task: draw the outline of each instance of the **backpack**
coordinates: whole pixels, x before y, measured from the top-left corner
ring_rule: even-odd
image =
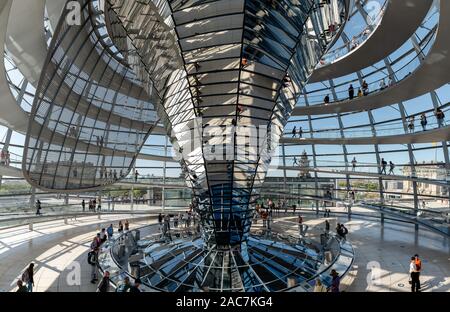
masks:
[[[88,253],[87,260],[90,265],[94,265],[96,264],[95,253],[94,251],[91,251]]]
[[[21,280],[26,283],[28,283],[30,278],[29,275],[28,269],[26,269],[23,273],[21,277]]]

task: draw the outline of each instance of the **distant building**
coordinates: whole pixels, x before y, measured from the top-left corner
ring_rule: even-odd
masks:
[[[286,177],[286,184],[284,181],[284,177],[266,177],[263,187],[261,198],[262,200],[271,199],[277,202],[286,198],[290,206],[293,204],[304,206],[310,206],[315,201],[303,197],[308,196],[314,196],[325,197],[330,193],[333,198],[337,198],[336,191],[337,185],[336,179],[317,177],[317,195],[315,191],[316,185],[316,179],[311,177],[307,178],[302,178],[299,173],[299,177]],[[286,197],[282,194],[278,195],[278,193],[287,193]],[[328,202],[328,206],[334,205],[334,203]],[[274,196],[269,194],[274,191]]]
[[[299,177],[304,178],[311,178],[310,169],[310,161],[306,152],[304,150],[301,156],[299,165],[301,169],[299,175]]]
[[[383,187],[385,192],[389,192],[389,193],[385,195],[387,199],[399,199],[403,196],[400,194],[404,192],[404,181],[396,180],[383,180]]]
[[[425,163],[415,165],[416,176],[420,178],[424,178],[434,180],[449,181],[450,177],[448,173],[444,163],[435,163],[433,161]],[[444,196],[448,196],[449,192],[449,187],[440,186],[427,183],[417,183],[418,193],[420,195]],[[402,192],[412,194],[413,192],[413,181],[404,180],[403,185]],[[402,174],[406,176],[411,176],[411,169],[408,165],[402,168]]]

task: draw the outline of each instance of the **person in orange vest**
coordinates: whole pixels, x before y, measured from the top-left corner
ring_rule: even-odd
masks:
[[[409,271],[410,273],[410,278],[409,282],[411,285],[411,291],[414,292],[418,292],[419,290],[419,284],[420,284],[418,276],[419,276],[419,271],[418,273],[415,261],[415,259],[414,255],[411,259]]]
[[[415,261],[415,263],[417,275],[417,280],[418,286],[417,284],[417,288],[419,291],[421,287],[420,282],[420,274],[422,267],[422,261],[420,259],[418,254],[416,254],[414,255]]]

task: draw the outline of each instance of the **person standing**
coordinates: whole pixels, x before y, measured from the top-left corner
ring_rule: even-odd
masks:
[[[9,166],[9,165],[11,161],[11,155],[9,151],[7,150],[6,149],[5,156],[5,165],[8,166]]]
[[[418,254],[415,254],[414,259],[415,257],[415,261],[417,276],[417,290],[420,290],[421,286],[420,281],[420,273],[422,269],[422,261],[420,259]]]
[[[390,78],[389,76],[388,83],[389,88],[390,87],[394,85],[394,81],[391,76]]]
[[[106,229],[104,228],[102,228],[100,234],[100,244],[102,244],[107,240],[107,236]]]
[[[298,216],[298,221],[299,231],[300,237],[303,237],[304,233],[303,232],[303,219],[301,215]]]
[[[134,173],[135,177],[135,181],[137,184],[139,174],[138,170],[135,170],[135,175]]]
[[[9,166],[10,164],[10,154],[9,150],[6,150],[6,163],[5,161],[6,166]]]
[[[110,224],[110,225],[107,229],[108,240],[111,240],[113,236],[114,231],[113,226],[113,224]]]
[[[351,83],[348,89],[349,99],[350,100],[352,100],[354,97],[354,88],[352,84]]]
[[[169,214],[166,214],[164,218],[164,226],[167,232],[168,230],[170,233],[170,218]],[[186,218],[186,227],[188,227],[187,220]]]
[[[427,122],[427,118],[425,114],[426,113],[422,113],[420,117],[420,121],[423,131],[426,131]]]
[[[187,214],[187,227],[190,227],[191,225],[192,217],[192,213],[189,211]],[[169,224],[169,228],[170,230],[170,226]],[[170,217],[169,220],[170,222]]]
[[[390,168],[390,169],[388,174],[391,175],[391,174],[394,175],[395,164],[391,161],[389,162]]]
[[[39,199],[36,201],[36,215],[40,215],[42,214],[41,211],[41,203]]]
[[[125,231],[129,231],[129,222],[126,218],[124,225],[125,229]]]
[[[386,176],[386,168],[387,162],[383,159],[385,158],[382,158],[381,163],[381,173],[379,174],[383,174],[383,172]]]
[[[340,279],[339,275],[335,269],[332,269],[331,273],[330,274],[332,277],[332,281],[330,291],[333,292],[337,293],[340,292]]]
[[[163,217],[161,213],[159,213],[158,217],[158,221],[160,232],[162,228],[162,225]]]
[[[88,254],[88,261],[91,266],[91,283],[94,284],[98,279],[97,272],[98,254],[100,246],[100,234],[98,233],[96,237],[95,236],[90,246],[90,251]]]
[[[341,237],[343,236],[342,231],[341,224],[339,223],[337,223],[336,229],[336,233]]]
[[[360,97],[364,96],[363,95],[363,93],[360,87],[358,90],[357,96]]]
[[[412,115],[409,119],[408,128],[410,133],[414,133],[415,123],[415,117],[413,116]]]
[[[123,232],[124,227],[121,220],[119,222],[118,228],[118,232],[121,233]]]
[[[352,171],[355,171],[357,163],[356,157],[354,157],[352,161]]]
[[[271,230],[272,213],[272,208],[270,207],[269,207],[267,212],[266,210],[267,222],[266,220],[267,225],[267,229],[270,230]]]
[[[23,283],[25,283],[28,292],[32,292],[33,291],[34,281],[34,263],[30,263],[28,267],[23,273],[21,279]]]
[[[292,138],[295,138],[297,134],[297,129],[295,125],[294,128],[292,130]]]
[[[383,78],[380,82],[380,91],[384,90],[386,87],[385,79]]]
[[[364,96],[367,96],[369,94],[369,90],[368,83],[364,80],[362,84],[362,91]]]
[[[303,134],[303,129],[304,128],[300,127],[298,132],[299,138],[302,138]]]
[[[85,212],[85,200],[83,199],[81,204],[82,206],[82,211]]]
[[[438,124],[438,126],[440,129],[443,125],[443,123],[445,116],[444,112],[439,108],[436,108],[435,112],[435,116],[437,120]]]
[[[110,275],[109,271],[105,271],[102,279],[98,286],[97,291],[98,292],[109,292],[110,288]]]
[[[341,235],[344,240],[346,239],[346,235],[348,234],[348,230],[343,223],[342,225],[341,223]]]
[[[325,220],[325,232],[328,234],[330,230],[330,224],[328,220]]]
[[[419,274],[416,267],[416,261],[415,257],[411,257],[410,268],[409,266],[410,277],[411,291],[414,292],[418,292],[420,287]]]
[[[174,215],[174,219],[173,224],[174,224],[174,228],[177,228],[178,226],[178,222],[179,218],[178,220],[178,215]]]

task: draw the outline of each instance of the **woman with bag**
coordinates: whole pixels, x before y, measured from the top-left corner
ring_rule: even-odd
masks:
[[[26,286],[28,290],[28,292],[32,292],[33,291],[34,281],[34,263],[31,263],[28,268],[24,271],[21,278],[23,282]]]

